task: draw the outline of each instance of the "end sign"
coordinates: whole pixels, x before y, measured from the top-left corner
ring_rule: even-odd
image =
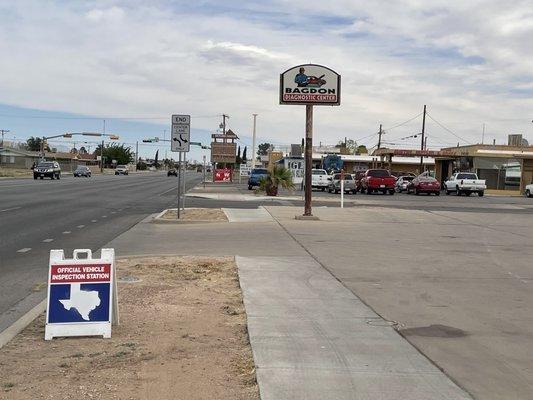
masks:
[[[172,115],[171,142],[171,152],[190,152],[190,115]]]

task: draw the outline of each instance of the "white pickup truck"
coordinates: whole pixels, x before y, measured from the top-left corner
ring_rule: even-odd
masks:
[[[530,185],[526,185],[525,190],[525,196],[529,198],[532,197],[533,197],[533,184],[528,184]]]
[[[445,193],[448,195],[452,192],[456,192],[457,197],[463,194],[468,196],[475,191],[480,197],[484,195],[484,192],[486,188],[486,181],[478,179],[478,175],[474,173],[464,172],[454,174],[449,180],[447,180],[444,184]]]
[[[329,187],[330,181],[331,183],[330,177],[324,169],[312,169],[312,188],[316,188],[320,189],[324,191]]]

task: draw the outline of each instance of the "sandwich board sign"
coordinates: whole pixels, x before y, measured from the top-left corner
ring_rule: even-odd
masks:
[[[172,115],[171,138],[171,152],[190,152],[190,115]]]
[[[102,336],[106,338],[111,338],[111,327],[112,323],[118,324],[118,295],[116,281],[114,254],[114,249],[101,249],[101,259],[92,258],[92,253],[90,249],[76,249],[73,253],[73,259],[65,259],[63,250],[50,250],[47,308],[46,315],[45,340],[50,340],[56,337],[81,336]],[[87,255],[82,259],[81,254]]]

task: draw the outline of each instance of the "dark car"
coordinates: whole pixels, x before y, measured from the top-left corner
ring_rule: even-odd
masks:
[[[255,187],[260,185],[260,181],[262,178],[266,178],[268,175],[268,170],[264,168],[253,168],[251,172],[248,181],[248,189],[251,190]]]
[[[41,161],[33,170],[33,175],[34,179],[48,177],[52,179],[60,179],[61,175],[61,170],[58,162],[52,161]]]
[[[436,195],[440,195],[441,186],[440,182],[436,179],[426,174],[422,174],[413,179],[409,184],[407,188],[407,193],[414,193],[418,195],[421,193],[427,193],[428,195],[432,193]]]
[[[89,167],[85,166],[78,166],[74,172],[73,171],[73,176],[76,177],[91,177],[91,171]]]
[[[167,177],[169,176],[173,176],[177,177],[178,173],[176,168],[172,168],[167,171]]]

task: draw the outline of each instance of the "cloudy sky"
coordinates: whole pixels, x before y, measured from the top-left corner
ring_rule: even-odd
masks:
[[[376,132],[381,122],[386,130],[420,114],[425,103],[428,107],[428,146],[435,147],[481,142],[482,124],[486,124],[485,141],[505,142],[508,133],[522,133],[533,141],[533,53],[530,48],[533,35],[533,7],[529,1],[417,1],[298,0],[286,1],[83,1],[0,1],[2,20],[0,27],[0,129],[11,129],[16,137],[54,131],[100,128],[100,120],[67,119],[73,116],[107,117],[110,128],[130,142],[151,135],[162,135],[171,113],[192,114],[193,133],[203,140],[217,128],[222,112],[230,115],[229,125],[243,140],[242,144],[250,143],[252,113],[258,113],[258,135],[276,143],[298,143],[304,133],[304,107],[278,105],[279,73],[292,66],[309,62],[327,65],[342,75],[342,103],[340,107],[319,107],[315,112],[315,142],[334,143],[345,136],[373,146],[377,141]],[[418,145],[416,139],[400,139],[421,131],[421,116],[387,132],[384,140],[404,148]],[[112,117],[141,118],[124,122]],[[45,116],[50,119],[22,117]]]

